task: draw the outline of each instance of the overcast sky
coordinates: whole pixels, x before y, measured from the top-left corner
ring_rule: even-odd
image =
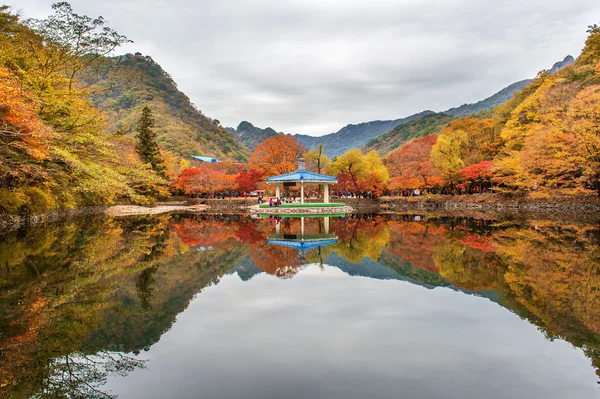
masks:
[[[109,25],[136,42],[120,49],[120,53],[139,51],[150,56],[172,75],[179,86],[206,115],[220,120],[224,126],[235,126],[244,119],[260,127],[270,126],[279,131],[317,135],[335,132],[347,124],[380,119],[395,119],[428,109],[439,111],[485,98],[513,82],[535,76],[539,70],[548,68],[568,54],[578,56],[585,42],[587,25],[600,22],[600,0],[505,0],[501,2],[468,0],[188,0],[71,0],[76,13],[105,17]],[[42,18],[51,13],[51,1],[33,0],[7,1],[28,17]]]

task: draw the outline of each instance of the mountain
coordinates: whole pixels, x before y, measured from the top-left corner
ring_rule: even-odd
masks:
[[[555,63],[552,68],[548,70],[549,73],[554,74],[561,70],[562,69],[567,66],[572,65],[575,63],[575,59],[570,55],[568,55],[561,61]]]
[[[294,137],[308,149],[310,149],[320,144],[324,144],[326,154],[331,157],[342,154],[352,148],[361,148],[372,139],[381,135],[393,129],[400,124],[409,122],[434,113],[433,111],[424,111],[405,118],[393,120],[367,122],[356,124],[349,124],[337,132],[319,137],[315,137],[306,135],[294,135]]]
[[[524,79],[526,80],[519,81],[508,86],[491,96],[476,103],[470,104],[464,104],[458,107],[452,108],[443,112],[448,115],[459,117],[475,114],[482,111],[504,103],[511,99],[515,93],[522,90],[531,83],[534,79]],[[563,68],[570,65],[574,64],[575,60],[572,56],[568,55],[561,61],[555,63],[547,72],[554,74]]]
[[[382,157],[388,155],[404,143],[414,138],[418,138],[433,134],[438,134],[455,118],[449,115],[442,113],[434,113],[418,119],[398,125],[390,131],[369,141],[363,148],[363,152],[368,152],[374,150]]]
[[[472,104],[464,104],[458,107],[452,108],[445,111],[443,113],[451,116],[460,117],[478,113],[479,112],[489,109],[506,102],[515,94],[513,93],[520,91],[531,83],[533,79],[526,79],[509,85],[493,95],[485,99]]]
[[[243,121],[238,125],[237,129],[228,127],[226,130],[233,134],[234,137],[241,143],[247,147],[250,151],[254,151],[257,145],[269,138],[284,133],[279,133],[269,127],[264,129],[256,127],[249,122]]]
[[[90,97],[94,106],[102,112],[108,122],[108,131],[120,135],[132,135],[143,106],[147,105],[151,108],[155,121],[159,145],[162,150],[167,150],[178,156],[205,155],[232,161],[245,161],[249,155],[248,150],[234,138],[232,134],[221,127],[218,120],[212,120],[195,107],[184,93],[180,91],[171,76],[149,56],[143,56],[138,53],[109,58],[87,78],[93,93]]]

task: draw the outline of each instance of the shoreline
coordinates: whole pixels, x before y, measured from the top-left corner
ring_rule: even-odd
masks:
[[[559,216],[574,215],[600,216],[600,199],[575,201],[571,198],[559,198],[548,200],[536,200],[525,197],[511,198],[498,194],[475,195],[447,197],[436,196],[410,197],[382,197],[374,199],[343,198],[338,201],[347,205],[344,209],[344,213],[400,213],[406,211],[418,211],[452,213],[481,213],[535,215]],[[228,199],[190,199],[182,201],[159,202],[151,206],[123,205],[86,207],[74,209],[55,210],[39,215],[0,215],[0,231],[17,229],[23,227],[55,222],[76,217],[105,214],[111,217],[122,217],[176,213],[226,214],[241,213],[252,214],[258,202],[253,198],[230,198]]]

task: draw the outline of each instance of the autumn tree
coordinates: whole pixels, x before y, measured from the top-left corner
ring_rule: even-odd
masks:
[[[347,174],[350,178],[356,191],[359,191],[358,180],[359,175],[365,174],[366,166],[362,152],[358,149],[352,149],[335,158],[331,164],[330,167],[331,172],[337,175],[343,174]]]
[[[481,189],[483,189],[484,183],[489,182],[493,176],[492,171],[493,163],[490,161],[483,161],[476,164],[469,165],[458,172],[464,176],[464,181],[471,185],[471,186],[476,185]]]
[[[566,141],[569,145],[571,155],[575,155],[580,157],[578,164],[582,167],[582,173],[581,180],[600,195],[600,85],[595,85],[583,89],[571,102],[570,107],[567,113],[567,117],[570,123],[573,140]],[[597,75],[600,79],[600,62],[598,62]],[[600,38],[600,30],[596,33]]]
[[[385,162],[393,179],[390,184],[390,189],[419,188],[425,188],[440,183],[440,171],[434,167],[431,158],[431,151],[433,146],[437,141],[437,136],[430,135],[425,137],[417,139],[406,144],[398,151],[394,152],[386,158]]]
[[[291,172],[296,170],[298,160],[306,150],[294,137],[287,135],[278,135],[269,138],[261,143],[257,146],[249,160],[249,166],[261,172],[267,176],[272,176]]]
[[[431,152],[431,157],[433,165],[441,171],[445,181],[453,188],[456,183],[461,179],[461,175],[457,172],[464,167],[472,164],[491,159],[493,155],[497,150],[495,143],[496,137],[493,123],[491,119],[487,119],[481,120],[473,118],[467,118],[450,123],[452,124],[440,134],[437,141],[433,146]]]
[[[236,176],[235,181],[237,183],[237,187],[238,191],[243,192],[249,192],[257,190],[259,182],[263,181],[263,175],[260,171],[253,169],[249,169],[251,170],[241,172]]]
[[[47,146],[48,142],[52,136],[52,133],[48,127],[44,125],[37,114],[37,108],[39,105],[33,95],[22,87],[7,68],[0,68],[0,141],[13,147],[21,149],[34,159],[39,160],[44,159],[47,152]]]
[[[324,153],[324,144],[319,144],[318,146],[310,150],[304,154],[304,158],[310,168],[314,170],[319,174],[321,174],[327,168],[330,163],[330,158]]]
[[[184,170],[175,184],[175,188],[182,190],[186,194],[190,195],[209,194],[213,195],[219,193],[233,191],[236,189],[236,175],[229,175],[219,171],[207,168],[189,168]]]
[[[389,181],[389,173],[387,168],[374,150],[365,155],[358,149],[352,149],[334,159],[329,168],[330,172],[338,176],[338,184],[343,183],[347,178],[351,181],[355,191],[370,191],[377,195],[381,195]]]
[[[56,54],[61,63],[53,66],[59,68],[68,79],[68,90],[71,91],[74,87],[75,79],[77,75],[100,58],[109,54],[116,48],[124,44],[132,41],[105,25],[105,19],[101,16],[95,18],[75,13],[68,2],[59,2],[52,5],[54,14],[43,20],[29,19],[26,24],[41,35]]]
[[[163,175],[165,170],[164,162],[160,155],[158,144],[156,140],[156,134],[154,130],[154,120],[151,109],[147,106],[144,106],[141,117],[138,121],[136,129],[136,140],[137,138],[136,151],[144,163],[150,164],[152,169],[160,175]]]
[[[387,168],[375,150],[373,150],[366,154],[363,159],[365,167],[365,171],[359,178],[359,186],[362,191],[369,191],[377,196],[381,196],[389,183],[389,173]]]

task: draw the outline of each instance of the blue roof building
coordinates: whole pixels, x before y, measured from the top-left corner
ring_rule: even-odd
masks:
[[[276,197],[280,198],[281,193],[280,189],[282,184],[287,185],[293,185],[300,184],[301,192],[300,199],[301,197],[301,203],[304,203],[304,184],[316,184],[323,185],[324,190],[324,203],[329,203],[329,184],[337,184],[337,178],[333,176],[329,176],[316,173],[305,170],[305,162],[303,158],[300,158],[298,164],[298,170],[294,172],[266,178],[267,184],[276,184]]]
[[[196,160],[203,161],[201,162],[214,163],[221,162],[221,161],[215,158],[204,156],[197,156],[195,155],[191,157]]]

